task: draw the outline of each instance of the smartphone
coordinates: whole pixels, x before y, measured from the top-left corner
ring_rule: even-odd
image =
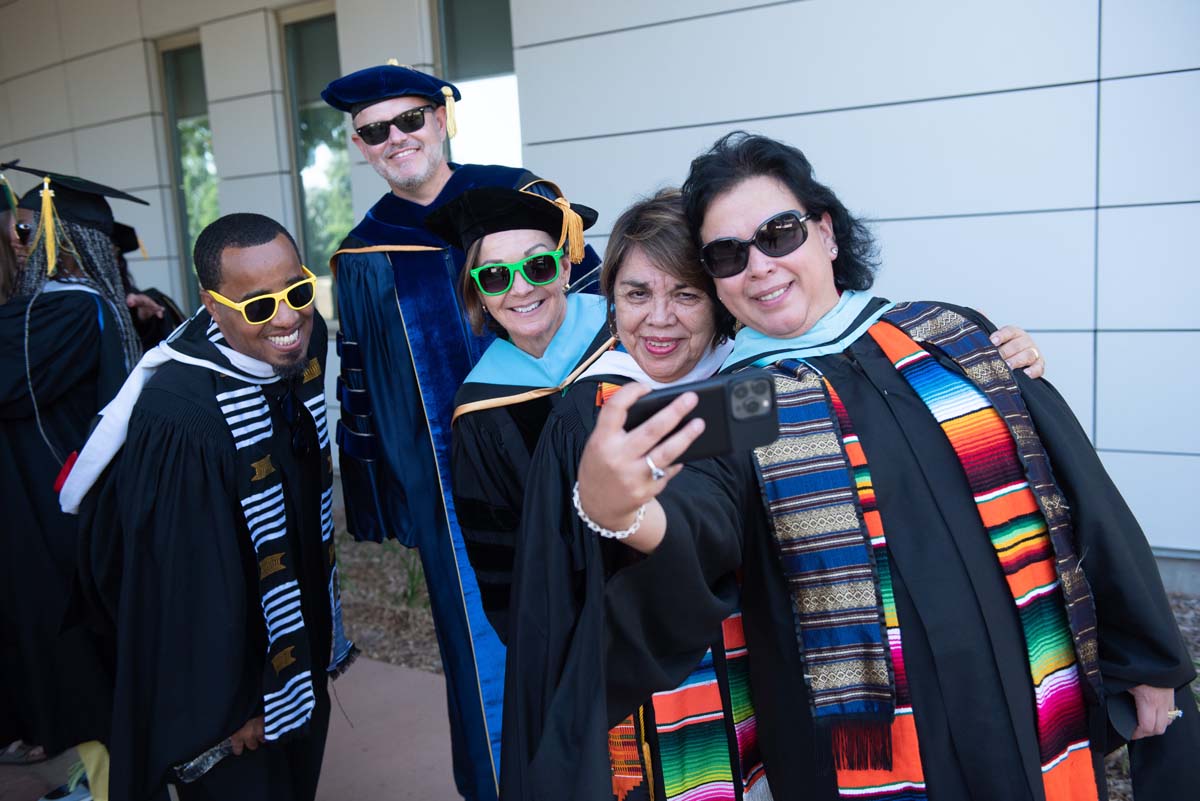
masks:
[[[705,430],[676,461],[687,462],[724,455],[772,443],[778,438],[779,426],[773,377],[769,372],[759,369],[750,369],[702,381],[654,391],[642,397],[630,408],[625,425],[626,430],[631,430],[646,421],[684,392],[695,392],[699,398],[698,404],[681,422],[676,431],[693,418],[702,418],[705,422]]]

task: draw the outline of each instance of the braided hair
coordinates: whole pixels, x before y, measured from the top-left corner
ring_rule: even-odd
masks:
[[[141,345],[128,309],[120,271],[109,236],[96,229],[59,219],[57,221],[60,247],[73,255],[80,273],[67,279],[89,287],[97,291],[110,305],[121,336],[126,370],[131,371],[141,357]],[[43,240],[30,254],[18,277],[15,295],[29,298],[30,305],[48,281],[46,248]],[[35,226],[40,215],[35,214]]]

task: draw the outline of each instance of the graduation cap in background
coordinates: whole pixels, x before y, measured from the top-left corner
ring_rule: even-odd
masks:
[[[113,233],[114,219],[106,198],[120,199],[144,205],[148,202],[119,190],[83,178],[18,165],[17,161],[0,164],[0,171],[13,169],[42,178],[42,186],[31,189],[20,200],[18,207],[40,212],[38,228],[29,247],[35,248],[45,236],[48,270],[53,273],[57,264],[57,218],[97,230],[111,237]]]
[[[541,230],[558,239],[558,247],[569,246],[568,257],[573,263],[580,264],[584,255],[583,231],[592,226],[598,218],[598,213],[589,207],[568,202],[556,185],[548,181],[540,180],[532,183],[541,183],[554,190],[556,200],[528,190],[530,185],[520,190],[500,187],[480,187],[469,190],[427,216],[424,222],[426,228],[450,244],[465,251],[484,236],[501,231],[526,229]]]
[[[120,222],[114,222],[112,234],[110,236],[114,245],[123,254],[140,251],[143,258],[149,258],[145,247],[133,227]]]
[[[396,97],[415,96],[427,98],[435,105],[445,105],[447,134],[452,139],[456,134],[455,101],[461,100],[461,93],[453,84],[399,63],[396,59],[390,59],[386,64],[362,69],[332,81],[321,93],[322,99],[332,107],[355,116],[358,112],[376,103]]]

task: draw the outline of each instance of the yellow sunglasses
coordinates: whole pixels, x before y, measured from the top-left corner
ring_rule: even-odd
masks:
[[[316,277],[306,266],[301,265],[305,278],[278,292],[258,295],[239,302],[233,301],[212,290],[208,290],[209,294],[221,304],[239,311],[250,325],[261,325],[270,321],[277,313],[280,300],[286,302],[288,306],[297,311],[301,310],[312,304],[315,298],[315,289]]]

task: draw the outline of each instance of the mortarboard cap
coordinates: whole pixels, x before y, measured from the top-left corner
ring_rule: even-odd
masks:
[[[114,222],[110,237],[113,243],[123,255],[137,251],[141,251],[144,259],[148,257],[139,236],[133,227],[120,222]]]
[[[61,219],[100,231],[111,237],[114,219],[105,197],[128,200],[145,206],[150,203],[118,190],[82,178],[20,166],[14,161],[0,165],[0,171],[12,168],[42,178],[42,187],[36,187],[25,194],[18,205],[23,208],[39,211],[38,228],[32,240],[32,249],[44,244],[48,271],[52,276],[57,269],[58,231],[57,219]]]
[[[113,231],[113,214],[105,198],[121,199],[149,206],[148,202],[119,190],[82,178],[21,166],[14,162],[0,165],[0,170],[15,169],[50,181],[50,188],[54,193],[53,200],[56,213],[61,219],[98,230],[111,236]],[[34,187],[23,196],[19,204],[21,208],[40,211],[42,202],[41,193],[43,187]]]
[[[332,81],[321,93],[322,99],[330,106],[353,116],[363,109],[382,101],[402,96],[417,96],[426,98],[435,104],[447,106],[447,127],[449,136],[455,136],[454,102],[461,99],[461,94],[454,85],[426,73],[401,65],[393,59],[386,64],[363,69]]]
[[[430,214],[424,222],[426,228],[452,245],[465,251],[484,236],[501,231],[525,229],[542,230],[557,238],[559,247],[568,246],[568,258],[577,265],[583,258],[583,232],[597,221],[598,213],[587,206],[569,203],[551,182],[539,181],[554,189],[559,198],[554,200],[531,191],[497,187],[481,187],[469,190]]]

